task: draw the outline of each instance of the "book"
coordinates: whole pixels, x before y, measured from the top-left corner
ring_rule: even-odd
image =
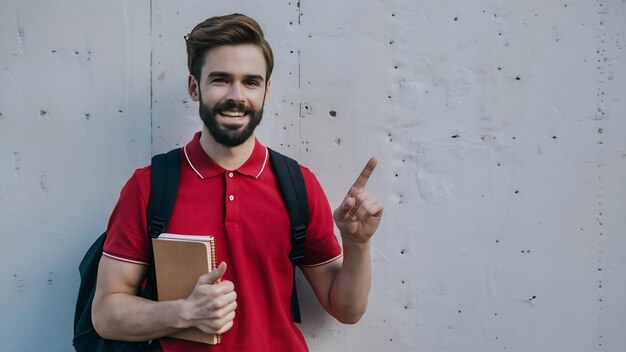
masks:
[[[199,277],[215,269],[217,265],[214,240],[213,236],[201,236],[164,233],[157,238],[152,239],[158,297],[159,301],[182,299],[189,297],[198,281]],[[220,334],[210,334],[193,327],[168,335],[171,337],[209,344],[218,344],[221,340]]]

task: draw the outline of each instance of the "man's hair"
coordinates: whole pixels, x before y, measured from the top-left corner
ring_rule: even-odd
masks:
[[[196,25],[191,32],[185,37],[188,57],[188,66],[190,74],[200,83],[201,70],[204,63],[204,57],[206,52],[219,46],[230,45],[252,44],[257,46],[261,49],[265,59],[266,65],[266,74],[265,81],[267,85],[273,69],[274,61],[272,50],[268,42],[265,40],[263,32],[259,24],[254,19],[241,14],[236,13],[228,15],[212,17]]]

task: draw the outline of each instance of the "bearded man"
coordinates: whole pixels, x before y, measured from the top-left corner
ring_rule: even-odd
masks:
[[[153,301],[134,296],[146,275],[152,253],[146,230],[151,168],[145,167],[137,170],[125,185],[109,221],[93,306],[93,323],[98,334],[107,339],[129,341],[159,341],[161,351],[307,351],[306,341],[292,320],[290,301],[294,277],[289,257],[291,246],[290,222],[272,168],[268,166],[269,150],[255,137],[255,129],[262,120],[263,108],[269,97],[273,55],[258,23],[245,15],[233,14],[209,19],[197,25],[186,38],[189,71],[188,90],[192,100],[199,103],[199,115],[205,126],[180,151],[181,158],[179,190],[167,232],[183,234],[214,236],[221,264],[216,269],[200,277],[191,295],[184,299],[169,301]],[[332,213],[326,197],[313,172],[300,164],[308,197],[309,217],[303,261],[300,267],[323,308],[340,322],[351,324],[357,322],[365,312],[371,283],[370,242],[381,220],[384,207],[364,188],[376,164],[376,158],[371,158],[337,209]],[[222,334],[222,342],[215,346],[167,337],[176,331],[194,326],[204,332]],[[341,246],[334,233],[335,223],[343,240]]]

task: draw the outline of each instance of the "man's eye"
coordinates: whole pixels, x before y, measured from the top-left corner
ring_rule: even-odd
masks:
[[[226,83],[227,81],[225,79],[221,78],[216,78],[212,80],[212,83]]]
[[[249,85],[254,86],[258,86],[260,85],[258,81],[252,80],[251,81],[247,81],[246,84]]]

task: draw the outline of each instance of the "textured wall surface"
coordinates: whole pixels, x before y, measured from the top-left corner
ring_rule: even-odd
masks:
[[[374,278],[369,309],[359,325],[343,326],[324,314],[306,283],[301,280],[304,325],[300,327],[313,351],[626,351],[626,131],[626,1],[400,1],[381,0],[221,1],[66,1],[0,0],[0,330],[0,351],[69,351],[78,278],[77,265],[88,245],[103,230],[120,189],[133,170],[149,162],[150,155],[185,143],[200,126],[197,109],[186,93],[186,59],[183,37],[198,22],[214,15],[238,12],[250,14],[263,25],[276,57],[270,100],[258,135],[266,144],[297,158],[317,174],[334,208],[370,155],[377,155],[380,162],[368,188],[386,204],[385,220],[374,239],[372,259]]]

